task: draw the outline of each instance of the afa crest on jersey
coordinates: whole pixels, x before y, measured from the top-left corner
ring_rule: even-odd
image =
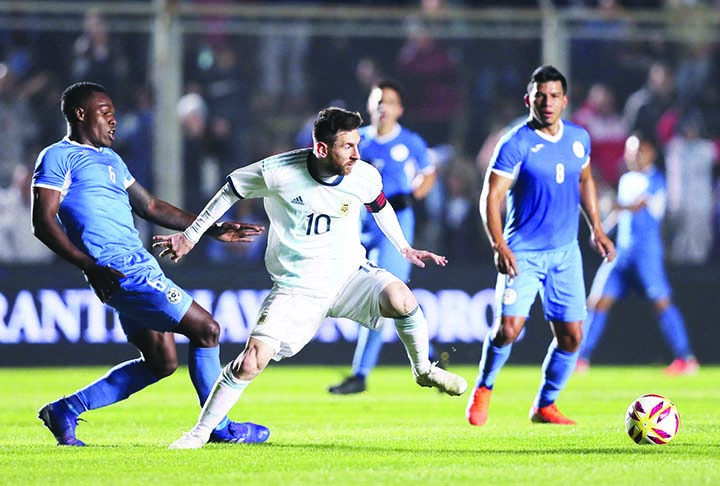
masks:
[[[350,202],[344,201],[346,202],[342,202],[339,211],[341,216],[345,216],[349,213],[350,209]]]

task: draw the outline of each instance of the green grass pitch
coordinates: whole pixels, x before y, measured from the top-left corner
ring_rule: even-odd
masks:
[[[104,373],[103,368],[54,368],[0,369],[0,484],[27,485],[78,484],[96,485],[201,484],[315,485],[320,484],[416,485],[501,484],[681,485],[720,484],[720,367],[703,367],[697,375],[688,377],[665,377],[660,367],[594,367],[586,374],[574,376],[557,403],[562,411],[579,422],[575,427],[531,424],[526,416],[539,381],[539,366],[506,366],[496,383],[488,424],[479,428],[470,427],[463,418],[467,397],[450,397],[415,385],[408,367],[380,367],[372,374],[366,394],[334,397],[324,390],[343,376],[346,367],[300,366],[274,363],[247,390],[231,413],[232,419],[254,421],[268,425],[272,432],[267,444],[211,444],[197,451],[169,451],[166,446],[194,424],[199,409],[185,369],[116,405],[84,414],[77,435],[90,446],[83,448],[60,447],[36,417],[39,406],[80,387]],[[634,398],[648,392],[664,394],[676,403],[681,417],[679,434],[665,446],[637,446],[624,432],[624,411]],[[472,384],[476,373],[475,366],[452,366]]]

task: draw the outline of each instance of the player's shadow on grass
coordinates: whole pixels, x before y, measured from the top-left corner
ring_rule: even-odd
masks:
[[[349,453],[361,452],[394,453],[410,453],[421,454],[426,452],[433,454],[461,454],[474,455],[478,453],[496,455],[523,455],[534,456],[566,454],[601,455],[626,455],[630,452],[636,452],[644,454],[664,451],[670,452],[676,448],[678,452],[687,453],[689,448],[693,448],[694,444],[677,443],[668,447],[638,446],[629,442],[627,447],[623,446],[601,447],[578,447],[551,449],[544,448],[528,449],[508,449],[488,447],[456,448],[440,448],[435,445],[425,448],[403,447],[379,447],[329,443],[313,444],[274,444],[269,442],[261,444],[247,444],[248,447],[264,446],[296,452],[300,449],[315,450],[331,450],[335,452],[347,451]],[[707,451],[708,455],[713,456],[717,453]],[[699,448],[697,453],[702,454]]]

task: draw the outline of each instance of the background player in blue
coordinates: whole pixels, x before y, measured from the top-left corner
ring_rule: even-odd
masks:
[[[682,315],[671,300],[671,291],[663,264],[663,249],[661,235],[661,224],[666,205],[666,184],[664,175],[655,167],[657,151],[652,139],[639,133],[630,136],[626,141],[624,156],[629,171],[619,179],[617,203],[605,222],[606,229],[617,224],[616,244],[618,255],[614,262],[603,263],[596,274],[588,300],[588,314],[584,327],[584,338],[580,348],[576,371],[585,371],[589,366],[591,356],[604,330],[608,312],[616,300],[624,296],[629,290],[636,289],[651,302],[658,316],[661,332],[672,351],[675,359],[665,370],[667,374],[691,374],[698,371],[698,363],[691,350]]]
[[[364,160],[372,164],[380,171],[387,199],[395,211],[403,231],[412,246],[415,229],[414,201],[425,198],[435,182],[435,169],[428,159],[426,142],[418,135],[397,123],[403,112],[403,94],[400,86],[390,81],[381,81],[373,87],[368,97],[367,108],[372,123],[360,129],[361,141],[359,148]],[[366,391],[366,378],[377,363],[383,343],[382,326],[372,329],[359,325],[358,338],[352,364],[352,374],[340,383],[329,388],[330,392],[336,394],[350,394]],[[384,235],[372,217],[366,211],[362,221],[362,241],[368,252],[368,257],[405,282],[409,281],[412,266]],[[431,361],[433,352],[431,347]]]
[[[113,103],[103,86],[84,82],[71,85],[63,92],[61,105],[68,127],[67,137],[44,149],[38,157],[32,183],[33,196],[32,219],[34,235],[57,254],[80,269],[99,298],[116,310],[127,339],[141,351],[141,357],[117,365],[96,381],[72,394],[41,407],[39,417],[61,445],[85,446],[75,435],[78,416],[83,412],[115,403],[173,373],[178,365],[173,332],[185,335],[190,339],[188,362],[190,375],[201,404],[205,402],[221,369],[218,342],[220,328],[211,315],[163,273],[156,260],[143,246],[134,225],[132,212],[153,223],[171,229],[182,229],[192,222],[195,216],[152,196],[133,178],[123,160],[110,148],[115,138],[116,122]],[[270,433],[266,427],[250,423],[236,423],[224,418],[213,432],[211,440],[218,442],[263,442]],[[224,222],[207,232],[224,241],[249,241],[264,230],[262,226]]]
[[[536,296],[540,290],[545,317],[550,323],[554,336],[542,366],[543,375],[538,393],[530,410],[530,420],[541,423],[575,424],[557,409],[555,401],[574,370],[581,341],[586,298],[581,257],[577,238],[581,207],[590,227],[593,243],[597,251],[610,262],[614,257],[614,245],[603,231],[599,215],[596,190],[590,167],[590,141],[588,133],[582,128],[561,118],[568,104],[566,78],[555,68],[545,64],[533,71],[524,100],[529,109],[529,121],[514,128],[499,141],[492,158],[480,200],[480,211],[494,254],[495,264],[499,272],[496,287],[496,320],[484,343],[477,381],[466,410],[466,417],[471,425],[482,426],[487,420],[490,397],[498,373],[510,355],[512,344],[522,330]],[[504,229],[501,208],[507,198],[507,212]]]

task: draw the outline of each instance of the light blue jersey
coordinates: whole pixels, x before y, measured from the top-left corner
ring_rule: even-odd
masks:
[[[618,204],[628,206],[637,203],[640,198],[644,199],[646,204],[640,210],[633,212],[626,210],[620,212],[618,222],[616,246],[619,252],[631,254],[633,258],[649,258],[662,260],[661,222],[664,215],[666,204],[666,184],[664,175],[654,167],[645,172],[632,171],[623,175],[620,179],[618,187]]]
[[[43,150],[37,158],[32,185],[61,191],[61,200],[58,216],[71,242],[96,260],[100,265],[107,265],[111,260],[144,249],[134,224],[127,188],[135,181],[122,159],[110,147],[98,148],[76,143],[65,138]]]
[[[512,252],[531,251],[549,251],[561,249],[577,241],[580,213],[580,201],[579,184],[581,172],[590,161],[590,137],[584,128],[563,119],[560,131],[553,137],[534,129],[527,123],[518,126],[503,137],[496,148],[489,167],[493,172],[515,179],[507,197],[507,214],[504,233],[505,240]]]
[[[622,210],[618,217],[617,235],[616,239],[617,257],[612,263],[603,263],[597,273],[591,291],[591,296],[596,299],[603,295],[618,299],[634,289],[653,301],[669,297],[671,290],[664,267],[661,233],[661,224],[666,204],[666,182],[663,174],[654,167],[644,172],[632,171],[621,176],[618,186],[618,203],[623,206],[631,206],[643,199],[646,203],[638,211]]]
[[[123,160],[109,147],[97,148],[76,143],[65,138],[43,150],[37,158],[32,186],[61,191],[61,199],[58,215],[68,237],[73,244],[96,260],[98,264],[112,267],[127,275],[121,282],[121,290],[112,295],[108,304],[118,311],[123,329],[129,338],[145,328],[169,332],[176,327],[192,303],[190,295],[165,276],[157,261],[144,247],[135,227],[127,188],[135,182]]]
[[[490,168],[497,174],[515,179],[507,197],[507,212],[504,234],[507,244],[516,255],[519,274],[515,277],[499,274],[496,286],[496,299],[501,316],[527,316],[539,290],[547,320],[571,322],[584,319],[586,311],[584,279],[577,237],[580,217],[580,178],[583,168],[589,163],[590,138],[584,129],[568,121],[561,121],[561,128],[555,137],[534,129],[527,123],[517,126],[501,139],[491,160]]]
[[[397,124],[395,129],[389,135],[379,136],[374,126],[365,126],[360,129],[361,140],[359,148],[362,159],[370,163],[380,171],[383,181],[384,192],[389,200],[398,195],[412,195],[412,182],[416,175],[432,168],[427,155],[427,146],[424,140],[417,134]]]

